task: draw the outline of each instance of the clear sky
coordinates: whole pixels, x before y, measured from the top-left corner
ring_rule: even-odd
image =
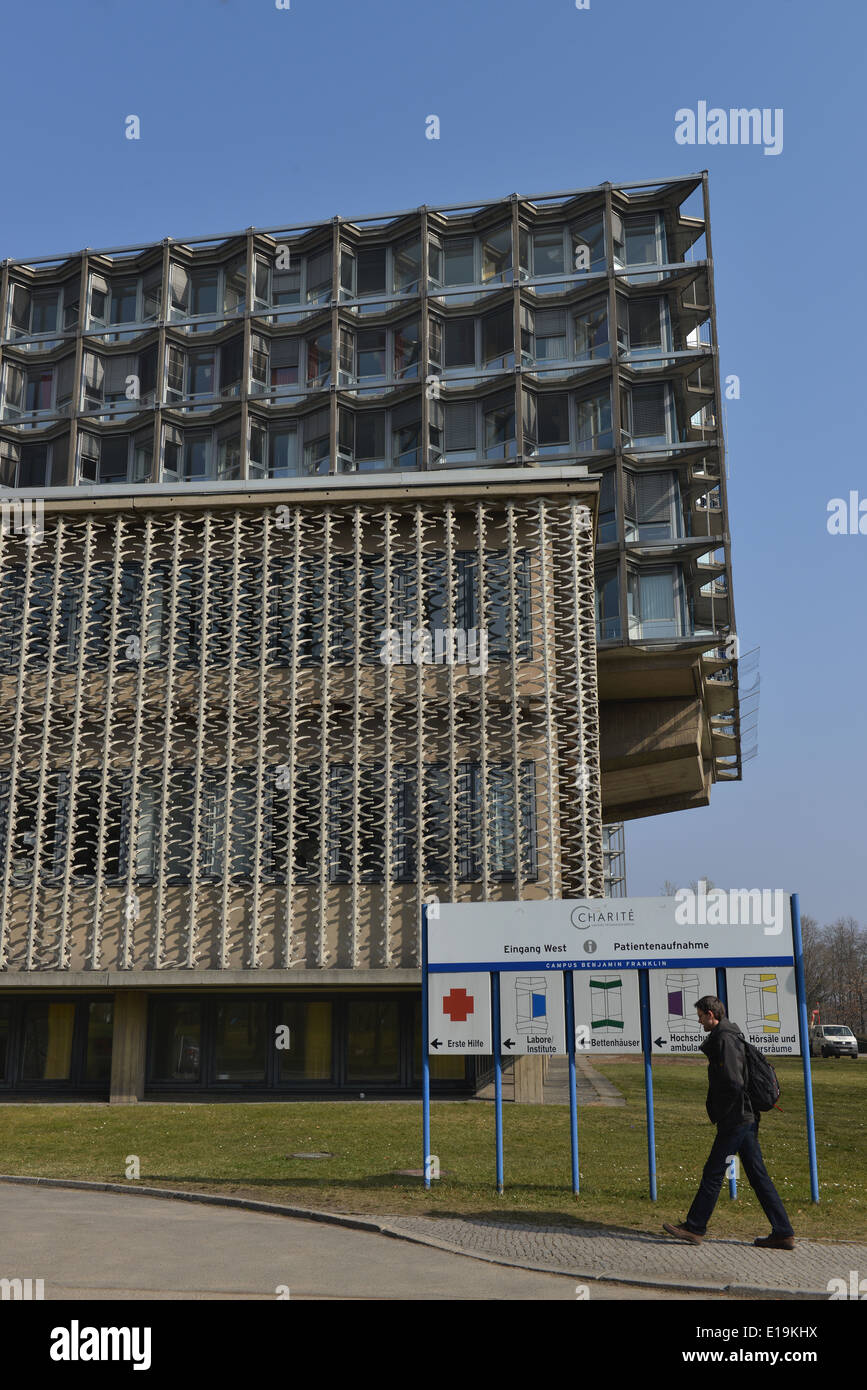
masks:
[[[854,490],[867,499],[864,437],[846,421],[864,395],[863,364],[847,342],[865,307],[864,172],[865,10],[853,0],[726,0],[594,0],[582,11],[570,0],[297,0],[284,11],[271,0],[43,0],[37,5],[5,2],[0,9],[3,72],[0,256],[28,256],[393,209],[709,171],[722,372],[740,377],[741,398],[726,403],[735,599],[742,650],[761,646],[759,753],[739,783],[715,787],[710,808],[632,823],[627,829],[628,888],[638,896],[706,874],[722,887],[786,887],[802,892],[802,909],[825,921],[846,913],[867,920],[864,720],[867,535],[828,535],[827,503]],[[706,106],[783,109],[783,152],[766,156],[761,146],[677,144],[674,112]],[[128,115],[141,119],[141,139],[124,138]],[[441,121],[439,141],[424,138],[427,115]]]

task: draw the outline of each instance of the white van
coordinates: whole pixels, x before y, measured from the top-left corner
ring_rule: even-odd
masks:
[[[856,1060],[858,1056],[857,1040],[849,1027],[837,1024],[815,1025],[810,1031],[810,1056],[834,1057],[849,1056]]]

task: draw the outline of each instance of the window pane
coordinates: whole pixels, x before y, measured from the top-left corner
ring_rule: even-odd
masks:
[[[358,251],[357,258],[357,295],[360,296],[384,293],[386,285],[386,248],[371,248]]]
[[[575,317],[575,355],[580,361],[608,355],[608,334],[607,311],[603,304],[596,307],[587,309]]]
[[[398,427],[393,433],[393,455],[395,466],[405,469],[413,469],[419,467],[419,455],[421,436],[421,424],[417,423]]]
[[[417,320],[403,325],[395,330],[394,349],[394,371],[396,376],[400,377],[413,378],[417,377],[417,365],[420,359],[421,342],[420,337],[420,327]]]
[[[514,338],[513,313],[510,305],[494,313],[486,316],[483,321],[483,360],[485,366],[509,366],[513,364],[514,358],[513,354]]]
[[[298,463],[297,430],[293,429],[272,431],[270,435],[270,459],[269,472],[271,477],[287,477],[296,475],[298,471]]]
[[[350,1001],[348,1006],[347,1081],[365,1081],[396,1082],[400,1079],[399,1032],[399,1005],[393,1002]]]
[[[384,380],[386,376],[386,331],[382,329],[360,331],[357,336],[357,357],[359,378],[377,378]]]
[[[285,1002],[280,1006],[279,1021],[289,1027],[289,1047],[278,1049],[279,1067],[279,1080],[332,1081],[332,1006],[330,1002],[309,1002],[295,1003]]]
[[[0,1081],[10,1080],[8,1066],[8,1049],[11,1020],[11,1000],[0,1000]]]
[[[446,368],[452,368],[475,365],[475,323],[472,317],[446,322],[444,330],[444,364]]]
[[[627,265],[656,263],[658,259],[658,249],[656,219],[654,215],[648,218],[625,218]]]
[[[444,242],[443,250],[443,271],[442,284],[449,285],[473,284],[474,280],[474,249],[472,237]]]
[[[218,277],[216,271],[206,273],[199,273],[191,277],[191,301],[190,314],[196,315],[216,312],[217,304]]]
[[[504,281],[511,278],[509,274],[512,263],[512,236],[511,225],[507,225],[494,232],[487,233],[483,241],[482,268],[482,282],[494,280]]]
[[[574,224],[572,231],[572,264],[569,270],[581,272],[602,270],[605,266],[605,244],[603,223],[601,214],[595,214]]]
[[[383,412],[376,413],[357,416],[355,424],[355,456],[358,461],[366,463],[368,467],[385,465],[385,416]]]
[[[631,391],[632,433],[634,441],[646,444],[664,443],[669,442],[667,425],[668,417],[667,405],[668,397],[666,385],[662,383],[658,385],[635,387]]]
[[[106,1082],[110,1081],[113,1028],[113,1004],[110,1000],[89,1003],[88,1013],[87,1049],[84,1080],[91,1082]]]
[[[504,407],[485,413],[485,457],[507,458],[514,456],[515,440],[515,412],[513,407]]]
[[[112,287],[112,292],[110,314],[110,322],[116,324],[134,322],[136,318],[137,306],[137,281],[119,283]]]
[[[659,300],[655,298],[630,301],[628,312],[630,350],[646,349],[661,346],[661,338]]]
[[[307,379],[308,385],[327,386],[330,382],[331,354],[332,349],[330,332],[319,335],[307,343]]]
[[[533,232],[533,275],[540,276],[566,273],[563,228]]]
[[[208,477],[208,440],[204,438],[195,438],[186,440],[184,451],[184,466],[186,479],[203,478]]]
[[[28,1001],[26,1005],[22,1067],[21,1075],[23,1080],[68,1080],[70,1075],[75,1009],[75,1003],[32,1003]]]
[[[35,334],[46,333],[55,331],[57,327],[58,305],[58,293],[39,293],[33,295],[31,332]]]
[[[617,571],[597,576],[596,601],[597,635],[599,640],[618,638],[620,634],[619,601],[619,585]]]
[[[189,361],[189,394],[195,396],[199,395],[208,396],[214,394],[214,374],[215,356],[213,350],[205,352],[195,352],[190,354]]]
[[[169,999],[157,999],[153,1015],[153,1081],[184,1081],[198,1082],[201,1078],[201,1028],[202,1006],[200,1002],[179,1002]]]
[[[674,614],[674,598],[673,575],[670,571],[658,574],[642,575],[640,585],[641,607],[641,617],[643,621],[658,622],[672,621]]]
[[[407,293],[414,291],[417,287],[421,266],[421,247],[419,239],[401,243],[394,251],[394,287],[397,291]]]
[[[597,396],[586,398],[577,403],[577,436],[576,447],[580,452],[612,447],[610,395],[606,392]]]
[[[220,1081],[264,1081],[266,1064],[267,1006],[264,1002],[240,1000],[217,1004],[215,1023],[215,1080]]]
[[[568,397],[564,393],[550,396],[539,396],[538,401],[538,440],[539,450],[560,451],[569,448],[569,416]]]

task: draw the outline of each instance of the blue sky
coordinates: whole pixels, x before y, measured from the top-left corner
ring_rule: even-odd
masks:
[[[802,892],[802,909],[825,921],[847,913],[867,920],[861,870],[865,849],[865,584],[867,536],[830,536],[826,529],[827,503],[854,490],[867,499],[863,441],[847,414],[863,396],[860,361],[846,346],[864,305],[863,59],[867,29],[863,8],[841,0],[731,0],[723,6],[680,0],[595,0],[579,11],[572,0],[294,0],[287,11],[266,0],[43,1],[39,6],[6,6],[0,24],[5,58],[0,256],[19,257],[362,213],[709,170],[722,373],[740,377],[742,399],[726,404],[735,600],[742,650],[761,646],[760,750],[741,783],[715,787],[710,808],[632,823],[627,830],[629,892],[654,895],[666,878],[681,884],[705,873],[722,886],[786,887]],[[680,146],[674,139],[676,110],[715,107],[783,108],[784,150],[774,157],[753,146]],[[141,140],[126,140],[123,121],[132,113],[141,119]],[[425,117],[440,117],[440,141],[425,139]]]

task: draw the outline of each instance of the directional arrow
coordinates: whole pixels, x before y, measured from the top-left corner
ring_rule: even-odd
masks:
[[[667,1045],[667,1039],[663,1039],[661,1036],[654,1040],[656,1045],[661,1047]]]
[[[512,1048],[516,1045],[513,1039],[506,1039],[504,1042],[504,1046],[508,1048]]]
[[[435,1048],[442,1046],[442,1042],[438,1039],[432,1039],[431,1042],[431,1046]]]

